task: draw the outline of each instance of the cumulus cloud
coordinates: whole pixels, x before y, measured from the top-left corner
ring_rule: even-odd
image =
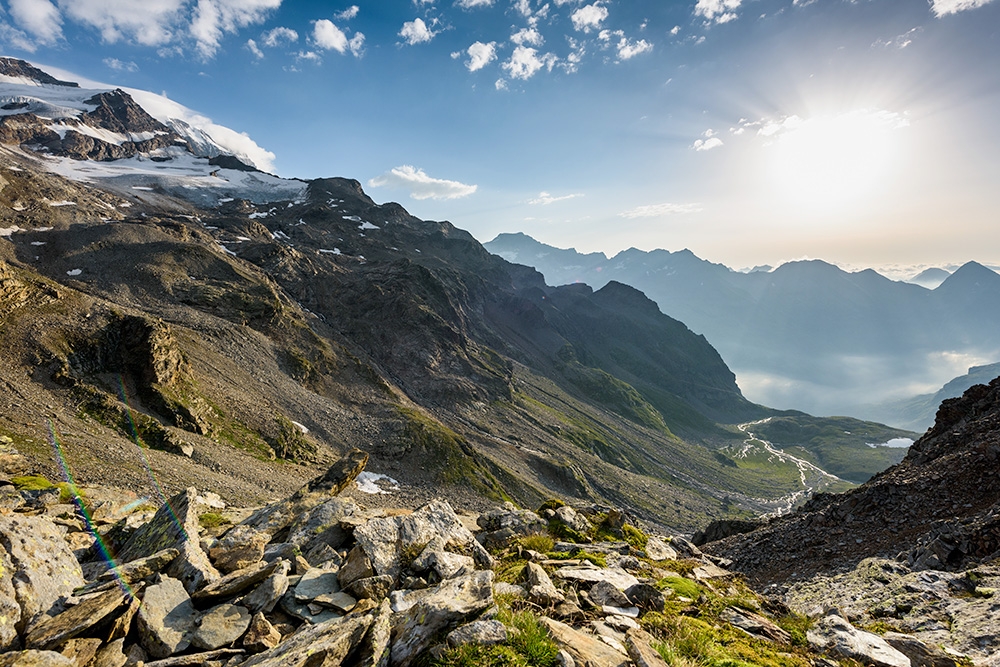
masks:
[[[104,58],[103,63],[109,68],[117,71],[136,72],[140,69],[134,61],[123,61],[116,58]]]
[[[471,73],[481,69],[491,62],[497,59],[496,50],[496,42],[483,43],[478,41],[469,46],[466,52],[470,59],[465,63],[467,68]]]
[[[695,15],[704,17],[708,22],[721,23],[726,23],[738,17],[735,12],[740,6],[743,0],[698,0],[694,11]]]
[[[708,139],[697,139],[691,146],[697,151],[707,151],[722,146],[723,144],[722,140],[717,137],[713,137]]]
[[[577,31],[590,32],[590,30],[599,28],[601,23],[606,20],[609,14],[608,9],[599,3],[596,3],[579,8],[571,14],[571,19],[574,27]]]
[[[205,58],[210,58],[218,51],[223,34],[234,33],[241,28],[263,22],[270,12],[280,7],[282,0],[198,0],[190,28],[190,32],[196,41],[196,47],[200,55]]]
[[[348,8],[333,15],[337,20],[346,21],[351,20],[357,16],[359,12],[359,6],[353,5]]]
[[[943,16],[969,10],[976,9],[990,3],[993,0],[932,0],[932,10],[938,19]]]
[[[494,0],[457,0],[456,5],[463,8],[468,9],[479,7],[485,7],[492,6]]]
[[[314,22],[313,42],[322,49],[329,50],[334,50],[342,54],[349,52],[356,57],[360,57],[363,51],[365,37],[363,33],[359,32],[349,39],[344,32],[331,21],[327,19],[321,19]]]
[[[408,165],[402,165],[368,181],[368,186],[395,188],[408,190],[411,198],[419,200],[429,199],[442,200],[456,199],[468,196],[476,192],[478,186],[465,184],[457,181],[433,178],[421,169]]]
[[[417,18],[412,21],[404,22],[402,28],[398,34],[409,45],[414,45],[431,41],[437,33],[433,32],[422,19]]]
[[[263,33],[261,37],[263,45],[271,48],[294,43],[298,41],[299,35],[295,30],[285,27],[277,27]]]
[[[626,37],[624,31],[620,30],[611,31],[607,30],[601,30],[597,37],[604,43],[604,48],[607,48],[613,44],[619,61],[630,59],[640,54],[650,52],[653,48],[652,44],[643,39],[636,41],[631,40]]]
[[[59,6],[66,16],[73,20],[97,29],[104,42],[113,43],[123,40],[133,40],[145,46],[159,46],[165,44],[175,37],[175,28],[184,23],[183,11],[187,4],[184,0],[150,0],[139,3],[129,0],[59,0]]]
[[[19,27],[28,33],[39,43],[49,45],[53,44],[63,37],[61,26],[62,22],[62,17],[58,9],[48,0],[8,0],[10,14]]]
[[[504,62],[501,66],[511,78],[525,80],[529,79],[543,67],[550,71],[559,58],[551,53],[539,56],[538,51],[532,47],[517,46],[508,61]]]
[[[530,199],[527,203],[533,205],[548,205],[556,202],[568,200],[584,196],[582,193],[576,193],[560,196],[554,196],[547,192],[543,191],[535,198]]]
[[[670,203],[660,203],[662,204],[645,205],[636,207],[623,212],[619,213],[619,217],[630,219],[657,217],[672,215],[697,213],[703,210],[701,204],[695,203],[682,204]]]
[[[518,45],[540,46],[545,42],[539,31],[536,28],[532,27],[530,28],[524,28],[515,33],[511,37],[511,41]]]

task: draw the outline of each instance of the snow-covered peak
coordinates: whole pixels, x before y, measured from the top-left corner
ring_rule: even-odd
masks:
[[[7,64],[0,70],[0,89],[0,116],[28,113],[50,120],[58,120],[75,117],[94,110],[94,105],[86,103],[97,94],[111,92],[119,87],[78,76],[60,68],[9,59],[0,59],[0,65]],[[133,88],[122,88],[148,114],[186,140],[196,156],[208,157],[231,155],[265,172],[273,172],[275,155],[260,146],[247,135],[213,122],[210,118],[172,100],[163,95]]]

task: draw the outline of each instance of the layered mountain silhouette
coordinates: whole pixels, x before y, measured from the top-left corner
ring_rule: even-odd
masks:
[[[626,250],[610,258],[600,253],[585,254],[544,245],[523,234],[501,234],[485,247],[511,261],[535,267],[553,284],[585,282],[597,288],[612,280],[635,286],[657,303],[662,311],[686,323],[693,331],[703,334],[735,371],[744,390],[761,402],[825,415],[871,413],[865,406],[919,394],[955,375],[953,359],[1000,359],[1000,274],[973,261],[963,265],[932,290],[915,284],[892,281],[871,270],[849,273],[820,260],[790,262],[772,270],[743,273],[700,259],[686,249],[678,252]]]

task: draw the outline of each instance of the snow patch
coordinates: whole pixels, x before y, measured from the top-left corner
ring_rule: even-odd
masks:
[[[363,471],[357,477],[355,481],[360,491],[373,495],[384,494],[388,495],[394,491],[399,491],[400,489],[398,481],[384,474]],[[388,483],[380,486],[379,481]],[[389,487],[387,489],[381,486]]]
[[[8,238],[14,233],[20,231],[19,227],[15,225],[9,228],[0,227],[0,237]]]
[[[42,246],[47,244],[47,242],[39,241],[34,241],[30,243],[30,245],[35,246]]]
[[[65,200],[50,202],[47,204],[51,207],[74,206],[76,205],[76,202]]]
[[[307,434],[309,433],[309,429],[304,425],[296,421],[292,420],[291,423],[299,429],[302,434]]]
[[[83,270],[81,269],[71,269],[73,270],[69,270],[65,273],[69,276],[78,276],[82,274]]]
[[[914,441],[909,438],[895,438],[883,443],[865,443],[871,448],[883,447],[890,448],[908,448],[913,445]]]
[[[335,248],[331,250],[329,249],[319,249],[319,253],[325,254],[340,255],[342,254],[340,250],[337,248]]]
[[[360,226],[360,229],[365,230],[380,230],[381,228],[367,221],[363,221]]]

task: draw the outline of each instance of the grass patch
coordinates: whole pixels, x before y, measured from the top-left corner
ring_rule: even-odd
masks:
[[[212,529],[232,522],[229,519],[216,512],[206,512],[198,516],[199,525],[205,529]]]
[[[435,667],[555,667],[559,649],[534,614],[527,610],[514,611],[506,599],[501,598],[497,600],[500,609],[496,618],[508,628],[508,639],[506,643],[490,646],[465,645],[444,651],[442,655],[431,663]]]
[[[656,582],[655,586],[660,590],[672,589],[678,595],[693,600],[698,600],[704,590],[696,583],[692,580],[677,576],[669,576]]]
[[[554,547],[554,541],[549,535],[529,535],[520,538],[519,543],[523,548],[542,553],[546,553],[552,551]]]
[[[17,490],[34,491],[38,491],[53,488],[55,485],[43,476],[37,475],[25,475],[14,477],[10,480]]]

